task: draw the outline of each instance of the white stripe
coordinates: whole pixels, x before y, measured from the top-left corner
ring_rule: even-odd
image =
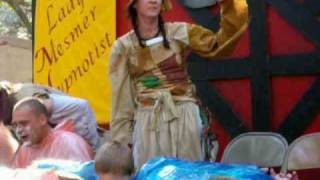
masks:
[[[155,44],[161,43],[163,41],[163,37],[161,36],[159,37],[153,38],[148,40],[145,42],[146,46],[151,46]]]

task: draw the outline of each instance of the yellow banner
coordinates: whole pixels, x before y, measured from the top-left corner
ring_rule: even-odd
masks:
[[[108,65],[110,49],[115,38],[115,33],[116,21],[115,17],[116,13],[116,0],[45,0],[36,0],[35,25],[34,58],[34,71],[33,69],[34,82],[39,84],[48,85],[76,97],[87,99],[94,110],[97,118],[98,124],[106,124],[110,122],[111,102],[111,89],[109,80],[107,76],[108,72]]]

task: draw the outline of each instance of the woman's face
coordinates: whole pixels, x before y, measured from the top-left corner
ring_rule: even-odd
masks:
[[[136,9],[138,16],[147,17],[157,17],[160,13],[162,4],[162,0],[137,0],[134,6]]]

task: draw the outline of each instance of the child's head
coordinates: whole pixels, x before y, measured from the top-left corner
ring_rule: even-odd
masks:
[[[101,146],[98,150],[95,156],[95,168],[98,175],[105,175],[107,174],[119,176],[131,176],[134,171],[134,166],[132,154],[131,150],[127,145],[117,142],[107,142]]]

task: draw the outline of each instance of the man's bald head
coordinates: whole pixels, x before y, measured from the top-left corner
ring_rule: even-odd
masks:
[[[13,109],[13,113],[18,110],[24,108],[30,108],[35,114],[35,115],[39,116],[40,114],[44,114],[48,119],[50,115],[47,110],[45,105],[44,105],[40,99],[32,97],[27,97],[29,98],[25,98],[16,103]]]
[[[99,173],[103,173],[101,174],[109,173],[124,176],[131,176],[134,171],[133,159],[131,150],[128,146],[128,145],[117,142],[107,142],[100,147],[97,152],[95,158],[96,163],[95,164],[95,168],[98,174]]]

